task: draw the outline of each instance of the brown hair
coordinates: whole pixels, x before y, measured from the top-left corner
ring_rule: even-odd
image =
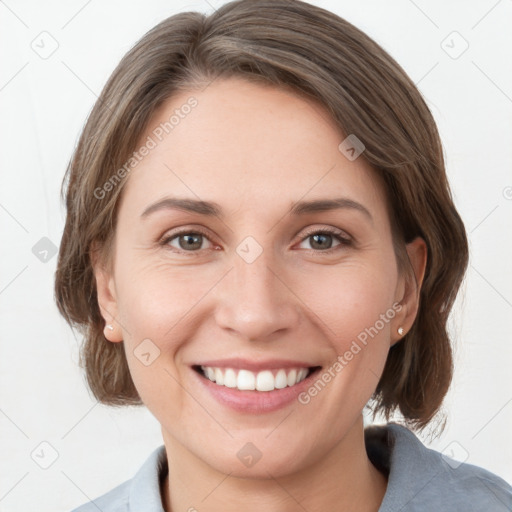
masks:
[[[177,90],[191,90],[220,77],[236,76],[293,90],[323,105],[345,134],[355,134],[365,145],[363,157],[384,177],[399,271],[411,271],[404,245],[420,235],[427,243],[428,257],[417,316],[411,329],[401,341],[392,346],[374,396],[375,409],[388,417],[397,408],[414,428],[423,428],[438,411],[452,379],[452,352],[447,331],[447,320],[468,264],[468,247],[464,225],[454,206],[446,176],[442,148],[435,122],[422,96],[405,72],[379,45],[350,23],[330,12],[298,0],[238,0],[225,4],[209,16],[192,11],[171,16],[152,29],[125,55],[109,79],[88,118],[65,177],[67,216],[59,254],[55,291],[58,308],[70,325],[80,328],[85,337],[81,357],[90,389],[100,402],[111,405],[142,404],[131,378],[122,344],[108,342],[103,335],[104,322],[99,309],[90,252],[96,243],[107,258],[116,224],[116,211],[127,173],[114,173],[130,158],[156,109]],[[98,199],[98,192],[114,177],[119,183]]]

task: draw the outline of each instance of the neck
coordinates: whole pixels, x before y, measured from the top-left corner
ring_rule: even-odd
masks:
[[[357,510],[361,512],[377,512],[384,496],[387,484],[387,478],[375,468],[368,458],[365,447],[362,416],[341,441],[315,463],[296,472],[275,478],[270,475],[266,478],[252,479],[235,477],[219,472],[196,457],[175,439],[163,432],[167,455],[169,471],[164,484],[163,501],[165,512],[172,512],[180,510],[199,510],[211,512],[227,512],[243,510],[248,512],[264,510],[271,512],[292,512],[308,510]]]

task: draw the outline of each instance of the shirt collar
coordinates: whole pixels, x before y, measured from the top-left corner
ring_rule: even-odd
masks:
[[[387,489],[378,512],[396,510],[405,510],[407,505],[416,498],[419,493],[441,472],[446,468],[439,462],[440,454],[425,447],[412,431],[403,426],[394,423],[390,423],[386,425],[374,426],[365,429],[365,440],[370,461],[374,451],[387,453],[389,460],[389,471]]]
[[[167,471],[167,462],[165,445],[162,445],[154,450],[133,478],[131,484],[129,494],[129,510],[134,512],[138,511],[151,512],[164,512],[161,493],[160,483]]]

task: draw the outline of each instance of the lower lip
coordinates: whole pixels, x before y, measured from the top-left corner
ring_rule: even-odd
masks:
[[[297,399],[297,396],[308,388],[319,370],[314,371],[303,380],[293,386],[271,391],[243,391],[233,388],[218,385],[196,371],[193,368],[192,371],[203,385],[218,402],[236,411],[255,414],[274,411],[285,407]]]

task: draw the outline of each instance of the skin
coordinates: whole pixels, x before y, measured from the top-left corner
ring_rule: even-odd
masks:
[[[199,103],[130,173],[121,201],[110,267],[94,262],[99,302],[106,322],[114,325],[114,331],[104,330],[109,342],[124,342],[130,372],[142,400],[161,425],[170,471],[162,492],[164,510],[244,511],[353,510],[377,512],[386,490],[386,478],[369,462],[364,445],[362,411],[377,386],[390,346],[401,338],[396,331],[401,325],[407,333],[417,313],[419,293],[426,265],[426,244],[420,237],[406,246],[417,283],[398,273],[382,180],[362,156],[351,162],[337,148],[345,137],[322,107],[287,91],[233,78],[218,79],[202,91],[181,92],[166,102],[155,115],[141,141],[193,95]],[[212,399],[198,382],[189,365],[209,359],[239,357],[257,360],[275,358],[298,359],[328,368],[362,331],[375,323],[396,302],[403,307],[307,406],[296,401],[282,409],[257,415],[234,411]],[[175,210],[161,210],[141,219],[143,209],[166,196],[216,201],[223,207],[224,219]],[[373,220],[353,209],[341,209],[292,217],[287,212],[296,201],[345,196],[369,209]],[[158,239],[180,227],[193,234],[198,226],[206,230],[200,248],[184,249],[179,237],[161,246]],[[353,241],[347,245],[332,237],[318,245],[304,230],[311,228],[338,228]],[[250,265],[235,250],[247,236],[253,237],[264,251]],[[133,354],[136,347],[148,337],[161,353],[148,367]],[[245,467],[235,455],[250,440],[263,455],[253,467]]]

